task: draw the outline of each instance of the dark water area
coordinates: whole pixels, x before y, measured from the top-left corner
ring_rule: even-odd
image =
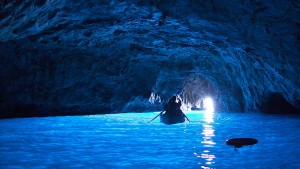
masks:
[[[159,112],[80,116],[7,119],[0,120],[0,168],[128,168],[222,168],[300,168],[299,158],[300,154],[300,116],[272,115],[253,113],[212,113],[200,111],[185,112],[191,122],[172,125],[165,125],[159,122],[159,117],[149,124],[149,122]],[[248,137],[258,139],[258,144],[250,146],[245,146],[235,151],[234,147],[226,145],[226,140],[237,137]]]

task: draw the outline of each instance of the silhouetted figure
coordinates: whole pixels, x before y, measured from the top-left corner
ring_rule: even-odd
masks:
[[[167,114],[175,115],[178,114],[182,114],[182,110],[180,109],[181,105],[181,100],[175,96],[174,96],[170,99],[169,100],[165,107],[166,113]],[[177,101],[178,99],[178,103]]]
[[[200,103],[200,108],[204,109],[202,108],[204,108],[204,103],[202,99]]]

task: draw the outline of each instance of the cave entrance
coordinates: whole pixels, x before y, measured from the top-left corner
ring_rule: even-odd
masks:
[[[199,108],[199,110],[206,109],[208,109],[213,110],[217,105],[217,95],[218,97],[217,91],[211,82],[203,78],[198,76],[199,77],[190,77],[185,80],[183,88],[182,93],[180,96],[182,100],[182,109],[185,110],[190,110],[193,108]]]

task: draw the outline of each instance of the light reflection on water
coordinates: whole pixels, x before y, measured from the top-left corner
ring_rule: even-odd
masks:
[[[300,119],[296,116],[288,116],[239,113],[219,113],[196,111],[186,113],[191,122],[172,125],[164,125],[159,122],[159,118],[150,123],[149,122],[157,113],[138,113],[103,115],[87,116],[59,117],[13,119],[0,120],[0,168],[184,168],[202,168],[207,169],[222,168],[300,168],[298,160],[300,153],[300,146],[296,140],[300,140]],[[231,147],[225,144],[226,139],[235,137],[251,137],[259,139],[259,144],[252,146],[247,146],[236,151]]]
[[[209,148],[214,146],[216,144],[213,140],[213,138],[215,135],[214,133],[215,131],[213,127],[213,121],[214,123],[213,116],[214,112],[212,111],[207,111],[204,111],[204,120],[206,123],[207,124],[202,124],[203,128],[203,130],[201,134],[203,135],[203,139],[201,142],[204,148],[202,153],[199,157],[199,155],[196,156],[205,160],[205,165],[211,165],[215,163],[214,160],[217,157],[211,152],[210,152]],[[207,169],[211,168],[202,165],[201,168]],[[200,162],[197,164],[201,164]]]

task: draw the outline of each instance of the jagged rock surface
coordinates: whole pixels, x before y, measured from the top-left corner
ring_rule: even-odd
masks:
[[[213,98],[217,109],[221,111],[260,111],[278,113],[299,113],[300,103],[299,77],[300,61],[299,57],[300,47],[300,1],[286,1],[282,2],[257,0],[233,1],[218,0],[204,1],[185,0],[179,1],[140,0],[120,1],[76,1],[72,0],[56,1],[52,0],[26,1],[13,0],[9,1],[2,0],[0,4],[0,22],[1,90],[0,105],[2,117],[58,115],[161,110],[161,104],[152,104],[148,100],[151,95],[160,96],[161,102],[165,101],[174,94],[178,94],[183,100],[186,106],[192,105],[204,97],[209,96]],[[276,109],[272,108],[275,103]]]

